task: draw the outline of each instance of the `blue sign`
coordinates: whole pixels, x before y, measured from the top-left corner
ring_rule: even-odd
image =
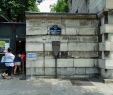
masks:
[[[52,25],[54,26],[50,27],[50,31],[49,29],[50,34],[55,35],[60,35],[61,33],[61,29],[62,28],[58,27],[58,25]]]
[[[27,53],[27,59],[30,60],[36,60],[37,58],[37,54],[35,53]]]

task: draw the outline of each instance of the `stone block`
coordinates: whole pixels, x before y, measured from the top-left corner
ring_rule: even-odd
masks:
[[[101,33],[101,34],[106,33],[113,33],[113,26],[112,28],[113,25],[111,24],[104,24],[103,27],[102,25],[100,29]]]
[[[67,35],[53,36],[49,35],[45,36],[37,35],[39,36],[27,36],[26,38],[26,42],[29,43],[34,43],[32,42],[36,43],[40,43],[38,42],[43,43],[51,43],[53,41],[60,41],[60,42],[65,44],[66,43],[67,44],[69,42],[98,42],[98,36],[90,36],[92,35],[86,36],[84,36],[80,35],[82,36],[72,35]]]
[[[35,69],[36,68],[32,67],[30,68],[26,68],[26,75],[31,75],[31,76],[36,74]]]
[[[96,13],[101,11],[105,8],[106,0],[89,0],[89,12],[92,13]]]
[[[109,25],[113,25],[113,16],[112,11],[109,11],[108,14],[108,23]]]
[[[32,60],[28,60],[27,58],[26,62],[26,67],[43,67],[44,66],[44,62],[43,57],[40,57],[38,56],[37,60],[33,60],[32,62]]]
[[[27,29],[26,35],[42,35],[47,34],[47,28],[43,28],[38,26],[33,26],[31,27],[27,27],[26,31]]]
[[[45,43],[45,51],[52,51],[52,43]]]
[[[45,62],[45,67],[55,67],[55,59],[47,59],[46,57]]]
[[[113,69],[113,60],[111,59],[99,59],[99,67],[105,69]]]
[[[86,73],[86,69],[84,68],[77,68],[79,67],[75,68],[75,73],[78,75],[85,75]]]
[[[103,34],[102,35],[102,42],[107,42],[105,41],[112,42],[113,42],[113,34],[111,33],[105,33]]]
[[[66,75],[71,76],[75,74],[75,68],[57,68],[57,73],[59,77],[59,75],[61,76],[65,75],[64,76]]]
[[[46,66],[45,71],[45,75],[48,76],[52,76],[50,75],[54,76],[55,74],[55,68],[47,68]]]
[[[98,60],[96,59],[74,59],[74,67],[96,67],[97,66]]]
[[[48,19],[47,22],[48,27],[50,27],[55,24],[56,25],[57,25],[61,27],[61,22],[62,24],[61,19],[56,19],[58,20],[52,19]]]
[[[111,51],[103,51],[101,57],[101,59],[113,59],[113,52]]]
[[[61,43],[60,46],[60,51],[68,51],[68,48],[67,43]]]
[[[113,0],[106,0],[106,9],[113,9]]]
[[[74,20],[66,19],[64,22],[65,26],[68,27],[73,26],[74,27],[79,26],[79,22],[81,21],[78,20]]]
[[[68,43],[68,51],[98,51],[98,43]],[[86,49],[86,47],[87,47],[87,48]]]
[[[113,70],[111,69],[101,69],[101,76],[106,79],[113,79]]]
[[[96,28],[82,27],[77,28],[79,27],[67,27],[66,30],[66,35],[71,35],[69,34],[74,35],[96,35],[98,31]]]
[[[73,67],[74,65],[74,60],[72,59],[57,59],[57,67]]]
[[[92,76],[87,74],[88,75],[84,74],[86,75],[74,75],[73,78],[76,79],[84,79],[82,80],[86,79],[91,78],[93,75]]]
[[[36,68],[35,74],[39,76],[44,76],[44,68]]]
[[[92,28],[88,27],[84,28],[80,27],[78,31],[77,29],[77,34],[80,35],[97,35],[98,31],[98,29],[96,28]]]
[[[26,43],[26,51],[43,51],[43,43]]]
[[[26,36],[26,42],[29,43],[33,43],[31,42],[38,43],[39,42],[44,43],[45,37],[46,36],[36,35],[38,36],[34,35],[36,36]],[[44,39],[44,40],[43,41],[43,39]]]
[[[43,26],[47,27],[47,20],[43,18],[44,19],[37,19],[33,18],[35,19],[31,18],[33,19],[26,20],[26,27],[32,27],[33,26],[38,27],[36,26],[40,27]]]
[[[108,38],[107,41],[112,42],[113,42],[113,34],[108,34]]]
[[[102,51],[113,51],[113,43],[108,41],[100,43],[99,44],[99,50]]]
[[[98,74],[99,72],[98,73],[98,68],[86,68],[86,74]]]
[[[98,56],[98,52],[92,51],[69,51],[69,53],[68,53],[70,57],[73,57],[78,59],[81,58],[97,58]]]

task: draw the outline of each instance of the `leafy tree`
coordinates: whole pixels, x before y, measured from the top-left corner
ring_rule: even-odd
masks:
[[[58,0],[57,3],[58,4],[54,4],[50,6],[51,10],[51,12],[68,12],[69,9],[68,4],[68,0]]]
[[[12,21],[13,20],[20,21],[24,22],[22,21],[25,21],[25,11],[39,11],[36,5],[36,1],[34,0],[1,0],[0,3],[0,7],[4,16],[7,18]]]

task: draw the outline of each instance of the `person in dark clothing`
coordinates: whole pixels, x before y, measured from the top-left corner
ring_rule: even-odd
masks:
[[[18,54],[15,59],[14,62],[14,74],[17,74],[17,67],[19,69],[19,73],[21,73],[21,62],[22,62],[21,58],[21,54]]]

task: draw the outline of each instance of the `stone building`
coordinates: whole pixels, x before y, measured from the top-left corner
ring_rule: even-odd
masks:
[[[69,0],[70,11],[71,12],[66,14],[64,13],[29,13],[31,12],[26,13],[26,23],[27,21],[26,30],[27,28],[26,35],[26,48],[27,56],[26,69],[26,73],[27,75],[31,75],[39,77],[46,77],[77,78],[84,78],[95,77],[100,76],[104,78],[111,79],[113,78],[113,37],[113,25],[112,27],[113,21],[113,0]]]
[[[51,13],[26,13],[26,19],[27,26],[26,24],[27,29],[26,34],[26,46],[27,56],[26,69],[26,73],[27,75],[31,75],[39,77],[51,77],[72,78],[76,78],[80,77],[84,78],[89,77],[94,77],[98,75],[99,74],[98,67],[98,57],[99,57],[98,53],[99,49],[98,38],[98,21],[97,16],[92,14],[88,15],[82,14],[77,14],[65,13],[67,14],[61,13],[55,13],[57,14]],[[56,51],[59,50],[58,52]]]
[[[100,70],[100,73],[103,78],[113,78],[113,48],[112,50],[113,46],[113,39],[112,41],[113,33],[113,0],[69,0],[69,5],[71,14],[72,13],[93,13],[97,15],[98,16],[99,26],[99,30],[98,34],[99,40],[99,51],[98,66]]]

